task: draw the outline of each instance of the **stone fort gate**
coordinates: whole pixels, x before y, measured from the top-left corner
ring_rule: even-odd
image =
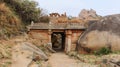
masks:
[[[32,23],[32,24],[28,26],[29,31],[28,32],[29,35],[33,38],[37,39],[41,41],[41,45],[42,44],[52,43],[53,50],[54,49],[57,47],[54,46],[59,45],[57,48],[65,51],[65,52],[74,51],[76,49],[77,41],[82,32],[86,29],[85,26],[80,23]],[[54,39],[57,41],[59,42],[55,42],[58,44],[55,44],[53,39]],[[57,35],[59,40],[55,39],[56,38]]]

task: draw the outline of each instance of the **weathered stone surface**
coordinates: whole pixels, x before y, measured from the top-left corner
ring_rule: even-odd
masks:
[[[42,46],[40,45],[47,44],[49,41],[49,35],[48,30],[31,30],[29,33],[29,37],[33,38],[32,39],[31,41],[37,46]]]
[[[31,63],[31,62],[35,60],[39,60],[39,58],[45,60],[49,59],[48,58],[44,53],[44,52],[35,46],[30,43],[26,42],[22,42],[24,43],[18,43],[18,46],[17,44],[14,48],[13,46],[12,57],[12,67],[28,67]],[[38,65],[34,64],[32,64],[36,66]],[[38,59],[35,59],[36,58]]]
[[[33,52],[39,56],[40,56],[41,59],[45,60],[49,59],[48,58],[44,52],[40,49],[30,43],[26,42],[22,43],[24,47],[22,48],[28,50],[32,52]]]
[[[100,49],[100,48],[104,47],[108,47],[113,51],[120,50],[120,14],[116,15],[113,15],[107,16],[102,19],[99,21],[94,23],[89,27],[88,28],[81,36],[79,39],[78,44],[78,50],[82,52],[85,51],[85,52],[89,52]]]
[[[29,64],[30,62],[31,64],[32,60],[33,52],[26,50],[22,50],[22,48],[20,44],[18,45],[13,48],[12,55],[12,66],[10,67],[27,67]]]

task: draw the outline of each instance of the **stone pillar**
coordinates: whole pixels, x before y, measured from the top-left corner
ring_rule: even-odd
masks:
[[[51,22],[49,22],[49,26],[48,33],[49,42],[47,43],[52,43],[51,40],[51,36],[52,32],[51,27]]]
[[[52,32],[50,30],[48,33],[48,43],[52,43],[51,40],[51,36]]]
[[[71,51],[72,40],[71,42],[72,35],[72,31],[70,30],[66,30],[66,38],[65,51],[67,53]]]

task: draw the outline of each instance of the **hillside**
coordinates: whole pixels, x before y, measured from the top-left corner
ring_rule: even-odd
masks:
[[[20,18],[13,12],[15,11],[11,11],[13,10],[7,6],[6,5],[5,3],[0,3],[0,39],[2,39],[8,37],[14,36],[19,34],[21,29],[22,29],[22,24]]]
[[[0,63],[0,67],[7,67],[5,66],[9,67],[10,63],[11,65],[11,59],[10,61],[11,57],[11,49],[14,44],[15,43],[11,40],[12,41],[7,41],[11,39],[9,38],[12,38],[20,34],[20,30],[21,31],[23,26],[21,21],[19,17],[17,16],[13,10],[4,3],[2,3],[4,2],[0,3],[0,60],[1,58]]]

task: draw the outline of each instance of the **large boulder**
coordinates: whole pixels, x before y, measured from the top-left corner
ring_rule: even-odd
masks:
[[[12,52],[12,66],[10,67],[39,67],[39,64],[35,64],[34,62],[36,62],[38,60],[48,60],[48,58],[46,54],[40,49],[34,45],[28,42],[22,42],[20,43],[19,43],[15,46],[13,47]]]
[[[117,15],[111,15],[103,17],[102,19],[97,22],[94,23],[90,25],[86,31],[81,35],[78,41],[78,51],[82,52],[80,53],[84,52],[86,53],[87,51],[87,53],[103,48],[101,47],[106,47],[111,49],[113,51],[120,50],[120,14],[115,14]]]

